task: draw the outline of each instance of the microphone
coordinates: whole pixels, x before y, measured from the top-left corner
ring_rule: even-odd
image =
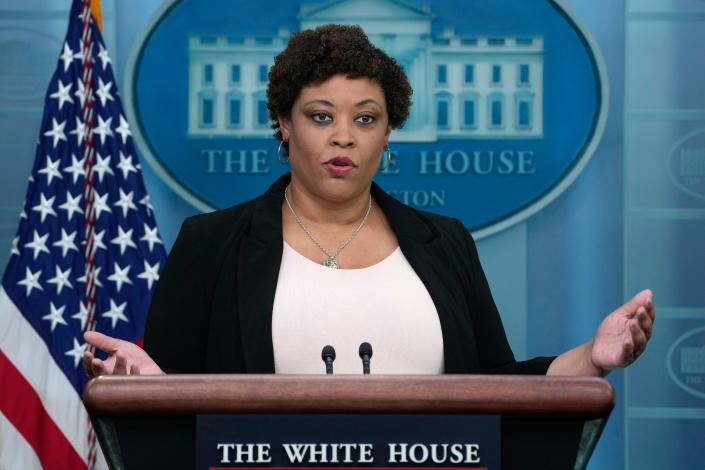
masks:
[[[333,362],[336,357],[335,349],[330,345],[326,345],[322,350],[321,356],[323,361],[325,362],[326,370],[326,374],[330,375],[333,374]]]
[[[359,351],[359,355],[362,360],[363,366],[363,374],[370,374],[370,359],[373,354],[372,347],[369,342],[364,342],[360,344]]]

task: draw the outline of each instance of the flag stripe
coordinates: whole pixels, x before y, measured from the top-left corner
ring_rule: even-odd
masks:
[[[69,470],[86,468],[86,464],[56,424],[47,413],[39,397],[33,388],[2,351],[0,351],[0,381],[4,384],[0,391],[0,408],[7,419],[19,432],[34,450],[39,460],[44,468],[56,468],[57,464],[62,468]]]
[[[27,470],[36,470],[42,466],[36,454],[32,448],[17,430],[0,411],[0,469]]]
[[[23,376],[24,383],[28,384],[33,395],[38,396],[41,402],[43,411],[62,431],[79,455],[85,455],[87,448],[87,430],[84,425],[87,421],[87,414],[73,386],[53,359],[46,344],[20,312],[6,293],[4,287],[0,287],[0,344],[2,344],[2,353]],[[3,389],[12,387],[13,382],[2,378]],[[7,406],[13,406],[13,402],[0,402],[0,408],[5,412]],[[76,399],[67,400],[68,396]],[[19,394],[20,399],[25,395]]]

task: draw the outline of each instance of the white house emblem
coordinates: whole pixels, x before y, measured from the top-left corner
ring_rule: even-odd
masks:
[[[229,206],[260,194],[275,177],[287,170],[276,163],[276,145],[270,129],[266,104],[267,75],[274,57],[284,48],[292,32],[329,23],[360,24],[373,42],[402,64],[414,89],[413,107],[405,127],[392,134],[393,163],[375,178],[390,194],[413,206],[458,217],[479,236],[496,232],[535,213],[564,190],[586,165],[600,138],[606,118],[607,98],[601,57],[589,36],[556,1],[522,2],[503,0],[490,1],[481,12],[455,8],[450,2],[434,2],[433,6],[413,4],[402,0],[334,0],[302,4],[280,0],[268,2],[172,0],[152,20],[128,67],[132,80],[127,84],[128,112],[138,126],[135,135],[143,151],[164,178],[182,196],[203,210]]]

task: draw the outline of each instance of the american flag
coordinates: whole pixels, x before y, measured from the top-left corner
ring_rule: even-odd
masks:
[[[136,342],[142,338],[147,310],[166,255],[143,182],[129,126],[124,115],[113,74],[112,64],[91,9],[96,0],[73,0],[68,30],[47,94],[35,160],[18,229],[0,290],[0,468],[92,468],[96,459],[96,442],[80,397],[87,381],[81,360],[87,346],[82,334],[89,329]]]

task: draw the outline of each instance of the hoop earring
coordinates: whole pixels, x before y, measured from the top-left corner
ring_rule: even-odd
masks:
[[[381,171],[386,171],[389,167],[391,164],[392,156],[390,148],[388,144],[385,148],[386,159],[386,163],[385,164],[381,169]]]
[[[281,152],[284,142],[285,141],[280,141],[277,152],[277,160],[278,160],[280,164],[284,165],[289,164],[289,158],[287,157],[283,160],[281,156]]]

